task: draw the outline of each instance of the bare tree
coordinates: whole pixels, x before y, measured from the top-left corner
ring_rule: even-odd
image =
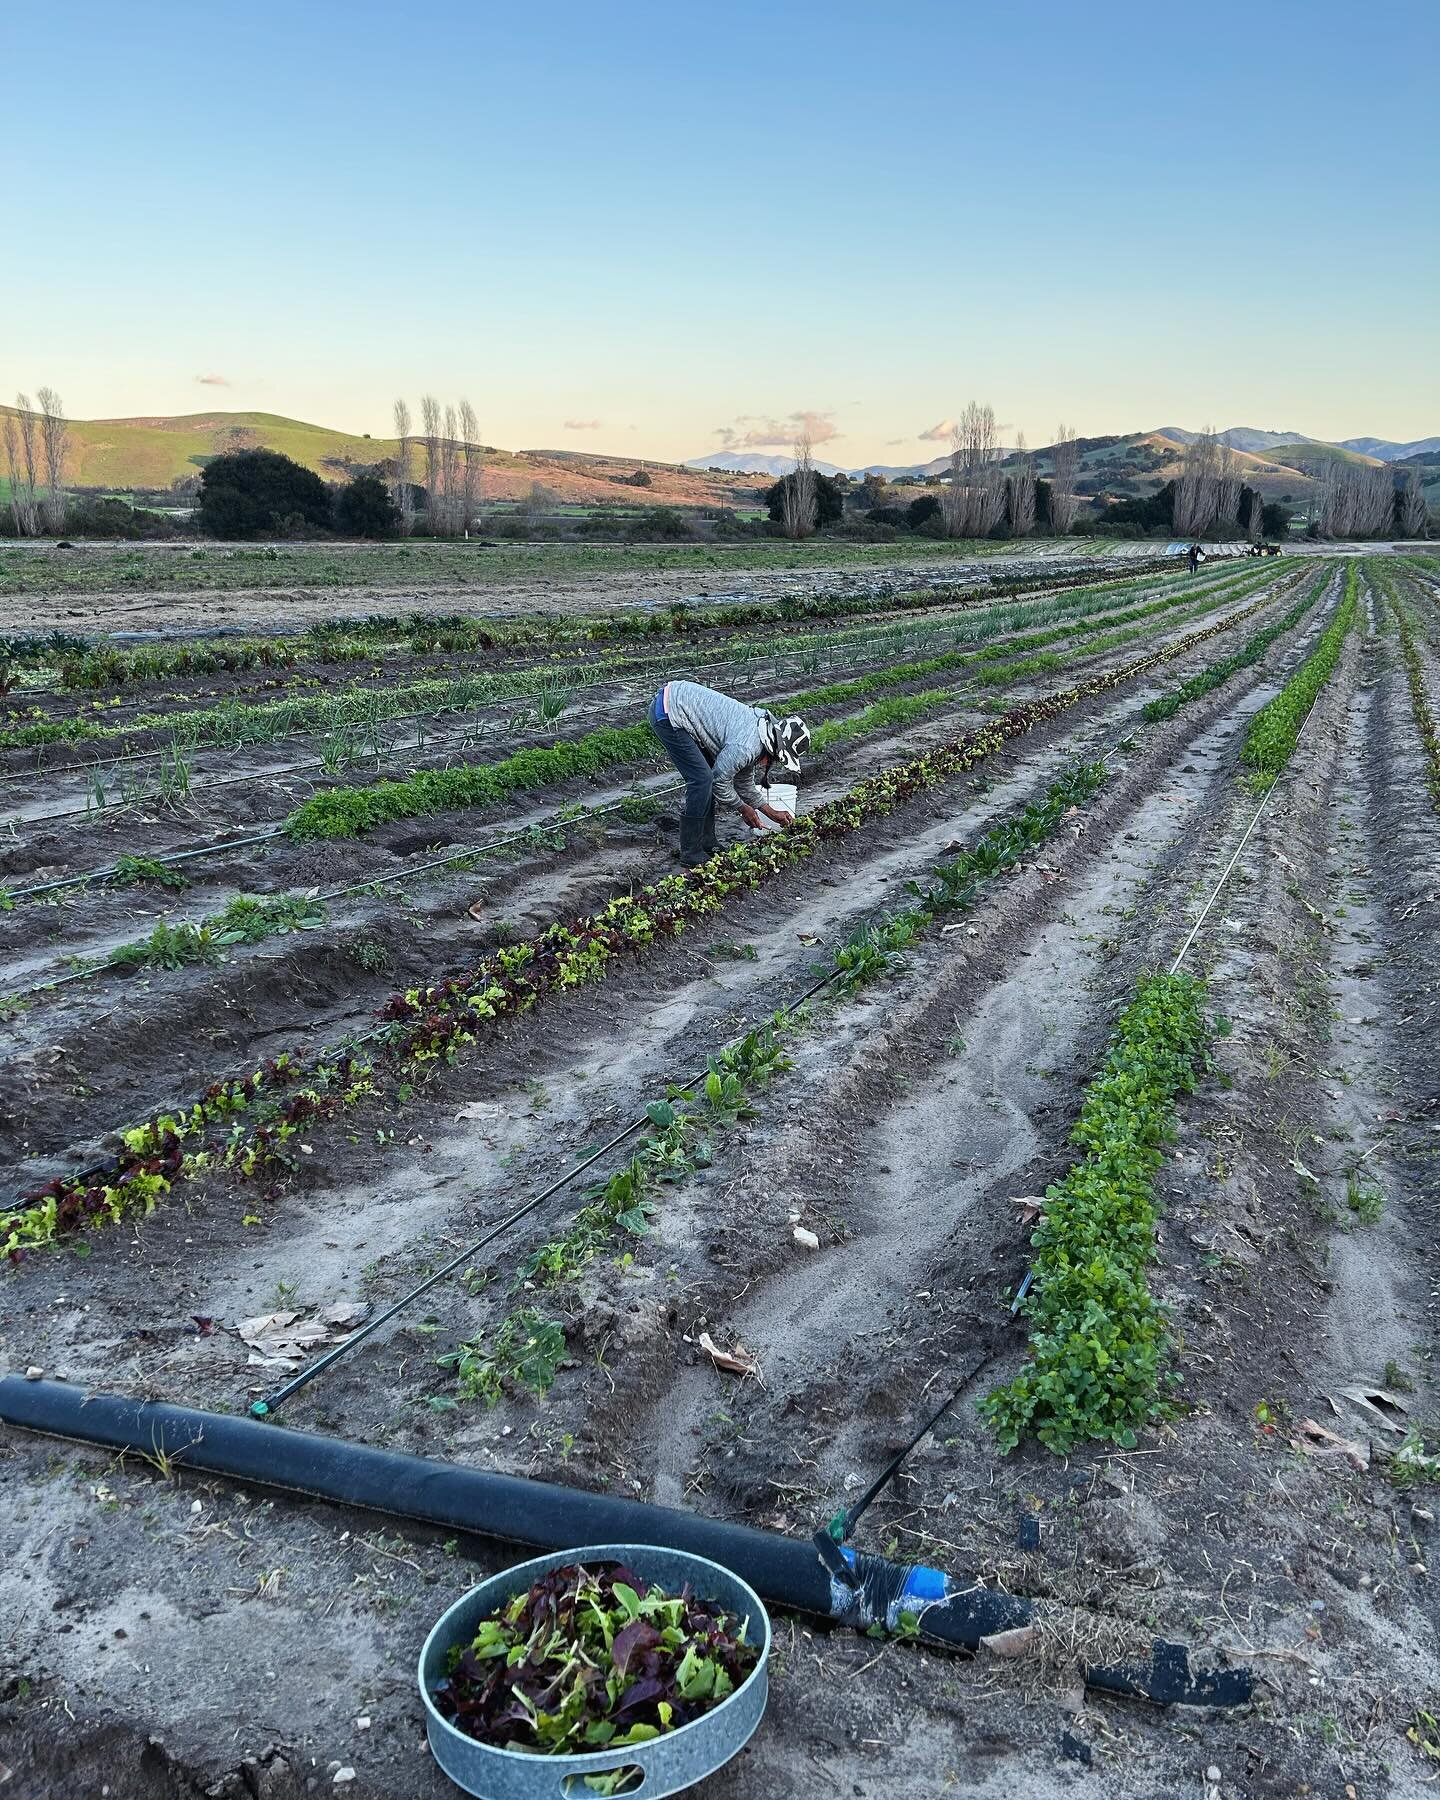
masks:
[[[1396,501],[1393,475],[1388,465],[1371,466],[1337,458],[1326,464],[1320,504],[1319,529],[1322,535],[1335,540],[1386,535],[1393,529]]]
[[[951,477],[949,490],[941,495],[942,521],[947,537],[984,537],[999,522],[1004,510],[1007,488],[999,465],[1000,449],[993,407],[970,401],[951,433]]]
[[[37,398],[41,412],[41,432],[44,455],[46,483],[45,517],[49,528],[58,535],[63,531],[67,504],[66,467],[69,445],[69,437],[61,398],[56,391],[47,386],[38,389]]]
[[[1228,445],[1223,445],[1208,425],[1187,445],[1182,459],[1180,475],[1176,479],[1172,517],[1174,529],[1181,536],[1199,538],[1216,524],[1221,501],[1222,479],[1227,482],[1232,478],[1227,474],[1222,477],[1222,456],[1230,453]],[[1238,504],[1238,484],[1234,498]]]
[[[461,527],[466,534],[479,519],[479,501],[482,460],[477,417],[469,399],[462,399],[459,408],[462,464],[461,479],[462,512]]]
[[[1238,454],[1226,438],[1216,441],[1216,482],[1214,508],[1214,523],[1217,534],[1223,537],[1233,537],[1238,531],[1238,514],[1243,482]]]
[[[1078,497],[1075,487],[1078,469],[1078,447],[1075,429],[1063,423],[1058,426],[1054,454],[1054,467],[1049,506],[1051,531],[1056,535],[1068,535],[1073,527],[1078,510]]]
[[[27,394],[17,392],[15,415],[7,415],[5,438],[11,490],[11,503],[17,531],[22,536],[35,536],[39,533],[40,513],[37,490],[38,480],[36,417]]]
[[[1028,451],[1024,433],[1019,432],[1016,441],[1016,463],[1009,477],[1009,512],[1012,535],[1026,538],[1034,530],[1036,505],[1036,485],[1033,459]]]
[[[440,459],[443,527],[445,535],[452,536],[458,535],[459,528],[458,453],[458,425],[455,407],[448,403],[444,411],[444,420]]]
[[[958,538],[964,535],[967,505],[965,496],[964,475],[965,459],[964,440],[960,425],[952,426],[950,441],[950,478],[948,487],[942,488],[940,499],[940,516],[945,537]]]
[[[1258,489],[1251,489],[1250,511],[1247,522],[1247,531],[1249,539],[1253,542],[1260,542],[1264,536],[1263,509],[1263,498]]]
[[[439,402],[434,396],[426,394],[421,399],[421,414],[425,464],[429,529],[433,535],[439,535],[443,528],[444,497],[440,492],[441,449],[440,444],[441,416]]]
[[[402,536],[410,536],[414,526],[414,501],[412,471],[413,449],[411,434],[412,419],[408,403],[402,398],[396,398],[393,407],[393,417],[397,448],[395,463],[395,477],[392,487],[392,499],[399,517],[399,529]]]
[[[792,539],[808,538],[816,529],[818,507],[812,441],[808,432],[803,429],[794,444],[795,469],[782,483],[782,528],[786,537]]]
[[[1400,534],[1407,539],[1416,539],[1425,536],[1428,525],[1428,510],[1418,468],[1411,467],[1404,470],[1396,504]]]

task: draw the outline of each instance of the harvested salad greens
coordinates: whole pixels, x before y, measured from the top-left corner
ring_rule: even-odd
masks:
[[[673,1599],[619,1563],[556,1567],[481,1624],[471,1644],[450,1651],[448,1678],[434,1690],[435,1707],[458,1729],[485,1744],[516,1751],[571,1755],[652,1740],[705,1714],[737,1689],[756,1667],[759,1649],[745,1640],[748,1623],[692,1596],[688,1588]],[[586,1779],[593,1792],[622,1793],[614,1778],[634,1773],[625,1770]]]

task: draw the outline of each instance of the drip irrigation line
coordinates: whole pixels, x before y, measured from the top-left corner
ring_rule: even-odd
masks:
[[[374,1041],[389,1029],[385,1025],[359,1034],[349,1034],[337,1044],[323,1048],[319,1054],[321,1060],[343,1053],[348,1048],[357,1048]],[[91,1175],[98,1172],[103,1165],[92,1164],[78,1171],[72,1179],[86,1179]],[[169,857],[154,859],[163,863],[183,860],[188,856],[205,853],[203,851],[175,853]],[[1097,759],[1103,764],[1123,746],[1126,739],[1122,738],[1112,749],[1106,751]],[[409,873],[417,873],[422,871],[417,870],[385,879],[397,882],[406,878]],[[474,853],[461,852],[437,861],[459,860],[462,855]],[[1028,1273],[1020,1290],[1021,1297],[1028,1287],[1030,1278]],[[183,1103],[177,1103],[173,1106],[161,1110],[176,1111],[183,1110]],[[66,977],[50,985],[61,985],[63,981],[68,981],[72,977]],[[376,884],[374,883],[355,884],[357,889]],[[63,882],[54,885],[62,886],[75,884],[71,882]],[[802,1004],[807,996],[803,996],[796,1004]],[[823,986],[827,983],[823,980],[814,991],[818,991],[819,986]],[[113,870],[99,872],[100,874],[113,873]],[[92,876],[78,878],[84,880],[94,878]],[[1131,735],[1127,730],[1126,737]],[[835,978],[831,975],[827,980]]]
[[[1224,888],[1240,857],[1282,782],[1277,778],[1266,791],[1240,840],[1170,966],[1168,972],[1171,976],[1178,971]],[[1293,763],[1294,754],[1304,740],[1324,689],[1316,694],[1296,736],[1295,745],[1288,760]]]
[[[284,834],[281,826],[263,832],[144,859],[165,866],[200,857],[271,841]],[[118,871],[118,864],[110,864],[77,875],[7,891],[6,898],[14,900],[112,878]]]
[[[252,1403],[249,1411],[257,1418],[270,1417],[279,1406],[416,1301],[461,1265],[513,1228],[621,1144],[652,1122],[644,1111],[604,1143],[538,1193],[503,1217],[382,1312],[299,1372],[271,1394]],[[812,984],[784,1009],[794,1012],[849,971],[837,967]],[[704,1079],[710,1069],[706,1066],[668,1087],[687,1088]]]
[[[271,841],[285,833],[283,825],[262,833],[239,839],[226,840],[182,851],[165,854],[149,859],[166,866],[179,861]],[[28,898],[41,893],[51,892],[105,878],[115,873],[114,866],[9,891],[10,900]],[[248,776],[237,776],[228,781],[206,785],[219,787],[259,778]],[[1154,629],[1163,630],[1167,624],[1180,622],[1162,619]],[[785,697],[804,701],[804,695]],[[65,815],[49,815],[50,819]]]
[[[512,844],[530,839],[532,834],[559,831],[623,809],[635,797],[632,793],[604,806],[585,809],[583,813],[564,818],[558,815],[479,845],[452,851],[442,857],[432,858],[390,875],[379,876],[299,897],[322,903],[381,887],[398,885],[424,873],[472,858],[497,853]],[[124,966],[105,960],[1,996],[5,1000],[24,999],[108,972],[126,972]],[[674,793],[682,784],[677,781],[659,784],[647,790],[644,797]],[[193,922],[198,931],[207,921]]]
[[[834,1577],[849,1586],[855,1585],[855,1574],[841,1547],[851,1537],[862,1515],[897,1475],[913,1451],[955,1405],[979,1373],[992,1362],[998,1351],[991,1349],[967,1370],[945,1400],[928,1416],[910,1440],[889,1461],[852,1506],[839,1509],[815,1533],[813,1541],[821,1560]],[[1275,789],[1272,785],[1241,843],[1170,971],[1174,974]],[[1010,1318],[1016,1317],[1034,1281],[1034,1266],[1027,1269],[1009,1304]],[[1130,735],[1129,731],[1095,760],[1104,767],[1121,749]],[[1297,737],[1297,746],[1311,717],[1309,713]]]
[[[856,1502],[848,1508],[839,1509],[814,1535],[813,1541],[823,1563],[832,1574],[852,1588],[857,1584],[854,1568],[840,1548],[852,1535],[862,1515],[894,1478],[918,1445],[953,1408],[976,1377],[994,1360],[999,1350],[991,1349],[969,1368],[943,1402],[926,1419],[907,1444],[893,1456]],[[1012,1318],[1016,1315],[1033,1281],[1033,1268],[1026,1272],[1013,1297],[1009,1309]]]

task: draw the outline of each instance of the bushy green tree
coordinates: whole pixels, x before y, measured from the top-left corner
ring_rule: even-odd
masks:
[[[834,478],[813,471],[811,478],[814,484],[816,508],[815,525],[819,528],[839,522],[843,515],[843,498],[841,490]],[[784,497],[788,487],[796,478],[792,475],[786,475],[766,490],[765,499],[770,520],[776,523],[782,522],[784,515]]]
[[[361,538],[380,539],[394,536],[399,524],[399,514],[384,483],[373,475],[364,474],[358,476],[338,491],[335,503],[335,526],[342,535]]]
[[[244,538],[293,535],[308,529],[327,530],[331,522],[330,494],[319,476],[283,454],[267,450],[244,450],[215,456],[204,468],[199,498],[198,519],[203,531],[220,538]]]

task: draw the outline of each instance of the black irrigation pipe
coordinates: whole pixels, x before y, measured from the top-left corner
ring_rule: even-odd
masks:
[[[557,1550],[604,1542],[664,1546],[704,1556],[740,1574],[771,1604],[859,1630],[901,1631],[912,1620],[921,1637],[938,1647],[974,1651],[986,1636],[1032,1624],[1036,1613],[1030,1599],[957,1579],[941,1571],[850,1552],[855,1586],[835,1580],[809,1543],[684,1511],[388,1450],[221,1413],[82,1390],[63,1382],[11,1375],[0,1381],[0,1419],[8,1425],[288,1493],[536,1549]],[[1163,1704],[1236,1706],[1252,1698],[1253,1674],[1242,1667],[1192,1670],[1187,1647],[1156,1639],[1147,1660],[1085,1668],[1085,1683],[1096,1690]]]
[[[643,1112],[603,1144],[537,1194],[507,1214],[385,1310],[299,1372],[271,1394],[252,1403],[250,1411],[257,1419],[272,1416],[276,1408],[351,1350],[355,1348],[489,1244],[505,1234],[615,1148],[651,1123],[648,1112]],[[837,967],[818,979],[784,1009],[793,1012],[849,971]],[[708,1061],[700,1070],[666,1086],[686,1088],[704,1079],[709,1067]]]

